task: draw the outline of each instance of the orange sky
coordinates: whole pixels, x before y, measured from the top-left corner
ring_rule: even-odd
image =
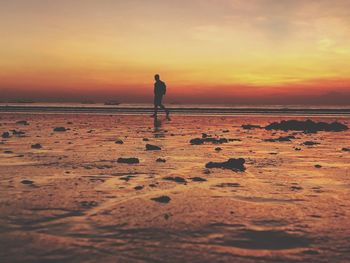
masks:
[[[219,103],[286,104],[335,104],[350,105],[350,0],[176,0],[127,0],[73,0],[48,1],[44,0],[12,0],[0,2],[0,100],[27,98],[38,100],[101,100],[114,99],[124,102],[148,102],[152,95],[153,75],[158,72],[167,83],[169,92],[167,101],[185,103],[196,102]]]

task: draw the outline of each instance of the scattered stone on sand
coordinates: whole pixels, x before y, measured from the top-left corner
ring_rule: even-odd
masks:
[[[238,183],[222,183],[215,186],[218,187],[222,187],[220,188],[230,187],[234,188],[242,186]]]
[[[246,130],[257,129],[261,129],[262,127],[258,125],[245,124],[247,125],[242,125],[241,127]]]
[[[289,188],[293,191],[298,191],[303,190],[303,188],[299,186],[292,186]]]
[[[74,123],[72,122],[67,122],[68,125],[72,125]]]
[[[342,148],[342,151],[346,152],[350,152],[350,148]]]
[[[5,132],[2,134],[2,138],[10,138],[10,133],[9,132]]]
[[[205,133],[202,133],[202,138],[204,139],[210,137],[211,137],[211,136]]]
[[[67,132],[65,131],[69,130],[64,127],[55,127],[54,130],[54,132]]]
[[[111,165],[96,165],[96,168],[101,170],[106,169],[110,169],[114,167]]]
[[[211,174],[211,171],[208,169],[204,169],[203,173],[207,175]]]
[[[316,133],[320,131],[335,132],[345,131],[349,129],[348,128],[347,126],[341,123],[337,122],[330,123],[320,122],[315,122],[311,120],[302,121],[294,120],[289,120],[287,121],[275,122],[265,127],[266,130],[275,130],[292,131],[290,130],[297,131],[302,131],[306,133]]]
[[[149,139],[147,138],[143,138],[143,141],[149,141]]]
[[[186,183],[186,180],[184,178],[180,177],[174,177],[168,176],[170,177],[164,177],[163,180],[172,181],[178,183]]]
[[[159,158],[155,161],[161,163],[165,163],[166,161],[166,159],[160,158]]]
[[[145,187],[143,186],[139,185],[141,186],[135,186],[134,189],[137,190],[141,190]]]
[[[205,143],[209,143],[218,144],[228,143],[229,141],[229,140],[225,138],[221,138],[217,139],[215,138],[193,138],[195,139],[191,139],[190,142],[193,145],[201,145]]]
[[[20,120],[22,121],[17,121],[16,124],[21,125],[25,125],[25,126],[29,125],[28,121],[24,120]]]
[[[31,145],[31,148],[34,149],[41,149],[42,147],[42,145],[38,143],[36,144]]]
[[[204,140],[199,138],[194,138],[196,139],[191,139],[190,142],[192,145],[199,145],[204,144]]]
[[[5,150],[4,153],[7,154],[13,154],[13,151],[7,150]]]
[[[296,139],[296,137],[291,135],[292,136],[282,136],[278,138],[272,139],[274,138],[268,139],[263,140],[266,142],[289,142],[293,140],[294,139]]]
[[[13,134],[14,135],[18,137],[24,136],[25,134],[25,132],[23,131],[11,130],[11,131]]]
[[[197,182],[203,182],[208,181],[206,179],[199,177],[195,177],[191,178],[192,181]]]
[[[146,150],[149,151],[157,151],[161,150],[161,147],[149,144],[146,144]]]
[[[138,164],[140,162],[138,158],[133,157],[129,158],[123,158],[121,157],[117,159],[118,164],[119,163],[130,164]]]
[[[320,169],[321,167],[322,169],[322,166],[318,164],[316,164],[315,167],[316,168]]]
[[[115,142],[115,144],[120,144],[120,145],[125,143],[120,139],[117,139]]]
[[[214,151],[220,152],[218,151],[222,151],[222,148],[218,147],[214,149],[216,150]]]
[[[133,178],[129,176],[127,176],[119,178],[119,180],[123,180],[123,181],[127,182]]]
[[[312,141],[307,141],[303,142],[303,145],[308,146],[310,146],[319,145],[320,143]]]
[[[295,151],[301,151],[301,148],[297,148],[299,147],[295,148],[294,147]]]
[[[34,182],[30,180],[22,180],[21,183],[26,185],[30,185],[34,184]]]
[[[167,196],[159,196],[161,197],[151,198],[151,200],[161,203],[169,203],[171,200],[171,198]]]
[[[80,202],[80,205],[84,207],[94,207],[98,205],[99,204],[95,201],[84,201]]]
[[[165,215],[164,213],[164,219],[167,220],[169,219],[171,215],[166,213]]]
[[[241,139],[231,138],[229,138],[228,141],[231,142],[238,142],[243,141]]]
[[[246,169],[244,165],[245,161],[245,159],[241,158],[236,159],[232,158],[225,162],[211,162],[207,163],[205,167],[208,168],[215,168],[230,169],[234,171],[242,171],[242,173]]]

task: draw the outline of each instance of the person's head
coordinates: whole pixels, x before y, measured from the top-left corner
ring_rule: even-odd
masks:
[[[156,81],[159,81],[160,79],[159,73],[158,75],[157,73],[154,77]]]

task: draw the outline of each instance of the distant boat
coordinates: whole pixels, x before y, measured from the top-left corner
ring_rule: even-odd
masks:
[[[103,104],[105,105],[111,105],[115,106],[121,104],[119,102],[115,101],[108,101]]]

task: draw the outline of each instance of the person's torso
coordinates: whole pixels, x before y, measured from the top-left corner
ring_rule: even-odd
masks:
[[[154,85],[155,89],[155,94],[159,96],[161,96],[165,94],[165,83],[162,81],[157,81],[157,83],[156,81]]]

